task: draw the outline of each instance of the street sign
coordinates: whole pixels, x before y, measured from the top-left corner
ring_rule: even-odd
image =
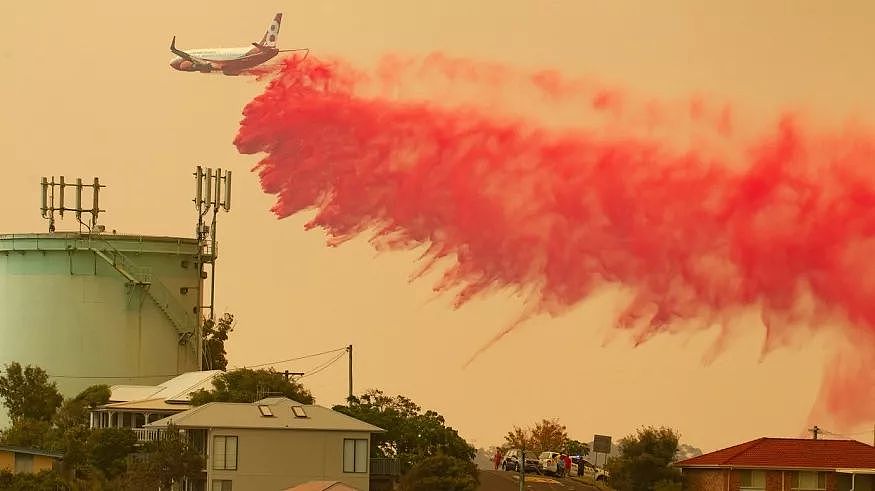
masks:
[[[599,435],[594,435],[592,451],[596,453],[601,453],[610,454],[612,445],[611,440],[611,436]]]

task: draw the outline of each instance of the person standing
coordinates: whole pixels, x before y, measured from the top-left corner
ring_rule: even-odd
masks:
[[[495,470],[498,470],[501,460],[502,457],[500,448],[496,448],[495,454],[493,459],[494,461],[494,466]]]

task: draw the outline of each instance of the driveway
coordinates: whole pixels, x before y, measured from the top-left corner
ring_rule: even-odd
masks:
[[[597,488],[569,478],[558,479],[546,476],[540,476],[536,474],[526,474],[525,481],[525,487],[526,491],[598,491]],[[519,491],[519,473],[503,471],[481,470],[480,475],[481,486],[477,489],[481,491]]]

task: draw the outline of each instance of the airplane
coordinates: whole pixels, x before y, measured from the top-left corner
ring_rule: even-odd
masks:
[[[277,50],[277,39],[283,14],[278,12],[259,43],[252,43],[252,47],[191,49],[186,51],[176,48],[175,43],[176,36],[174,35],[169,49],[177,56],[171,61],[170,66],[178,71],[209,73],[215,71],[220,71],[226,75],[237,75],[246,70],[262,64],[275,57],[278,53],[294,51],[309,51],[304,49]]]

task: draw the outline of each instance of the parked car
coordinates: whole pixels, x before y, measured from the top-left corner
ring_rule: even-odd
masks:
[[[557,474],[557,469],[559,460],[562,454],[558,452],[546,451],[540,454],[538,458],[541,470],[541,471],[555,475]],[[577,475],[578,467],[572,458],[572,464],[570,469],[566,469],[566,475]]]
[[[502,459],[500,466],[501,470],[519,472],[519,467],[520,457],[523,452],[521,449],[509,449]],[[539,465],[538,459],[534,457],[534,452],[530,451],[526,451],[524,470],[526,473],[531,472],[540,473]]]
[[[591,478],[595,481],[607,481],[609,477],[609,473],[601,467],[598,467],[586,460],[581,457],[571,457],[573,461],[577,458],[579,463],[582,463],[583,467],[583,473],[578,475],[586,476]]]

